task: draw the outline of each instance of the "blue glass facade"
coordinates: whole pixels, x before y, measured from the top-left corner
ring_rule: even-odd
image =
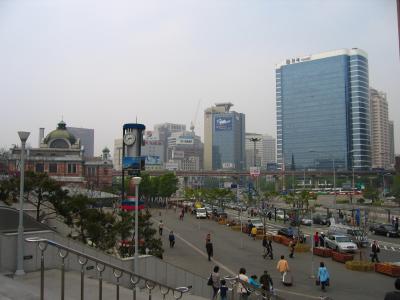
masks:
[[[239,113],[232,111],[233,112],[219,113],[214,113],[212,119],[213,124],[212,129],[213,138],[212,139],[212,153],[213,169],[231,168],[239,170],[243,169],[245,166],[245,118],[244,114]]]
[[[277,137],[277,160],[280,167],[284,164],[286,170],[291,167],[293,157],[296,169],[330,169],[334,166],[339,169],[349,169],[353,166],[358,169],[370,169],[370,164],[368,81],[368,69],[367,60],[364,56],[341,54],[339,55],[328,55],[301,61],[297,60],[292,63],[286,63],[276,69]]]

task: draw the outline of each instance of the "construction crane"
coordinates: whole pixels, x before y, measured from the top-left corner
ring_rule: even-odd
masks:
[[[197,119],[199,109],[201,101],[201,99],[199,99],[197,105],[195,113],[190,125],[190,129],[194,134],[194,131]]]

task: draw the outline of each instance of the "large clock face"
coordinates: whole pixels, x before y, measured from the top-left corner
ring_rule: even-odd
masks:
[[[132,133],[126,133],[124,136],[124,141],[126,145],[133,145],[136,141],[136,136]]]

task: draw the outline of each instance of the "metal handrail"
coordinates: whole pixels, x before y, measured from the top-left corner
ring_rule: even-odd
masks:
[[[94,262],[96,266],[95,268],[98,273],[99,287],[99,300],[102,300],[102,285],[103,279],[102,275],[106,268],[110,269],[116,281],[116,299],[119,300],[119,296],[120,278],[125,274],[129,276],[129,281],[132,286],[133,300],[136,300],[137,287],[140,282],[143,282],[145,287],[148,291],[149,300],[152,300],[152,290],[158,285],[160,292],[164,299],[167,294],[171,291],[173,297],[177,300],[182,298],[183,294],[189,292],[193,286],[179,287],[174,288],[145,277],[124,268],[119,267],[92,256],[63,245],[48,239],[36,237],[31,237],[24,239],[28,242],[36,243],[41,253],[41,264],[40,299],[44,300],[44,253],[49,245],[58,248],[58,255],[61,259],[61,299],[64,300],[65,296],[65,260],[70,253],[75,254],[77,257],[78,262],[81,267],[81,282],[80,299],[84,300],[84,279],[85,273],[84,269],[88,262],[90,261]]]
[[[240,284],[252,295],[257,297],[257,299],[270,299],[271,294],[263,289],[262,288],[258,288],[254,286],[249,284],[249,283],[238,278],[237,274],[236,276],[227,276],[223,278],[228,282],[229,282],[232,287],[232,299],[238,299],[238,297],[235,297],[237,286],[239,284]]]

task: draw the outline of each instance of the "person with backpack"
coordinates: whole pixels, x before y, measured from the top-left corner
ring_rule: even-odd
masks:
[[[261,274],[260,281],[261,287],[265,292],[264,297],[268,300],[270,299],[273,293],[273,282],[271,276],[269,275],[267,270],[265,270],[263,274],[262,276]]]
[[[326,286],[329,286],[329,279],[330,279],[328,271],[324,264],[324,262],[320,262],[320,266],[318,270],[317,281],[317,285],[319,281],[319,283],[321,286],[322,291],[326,291]]]

